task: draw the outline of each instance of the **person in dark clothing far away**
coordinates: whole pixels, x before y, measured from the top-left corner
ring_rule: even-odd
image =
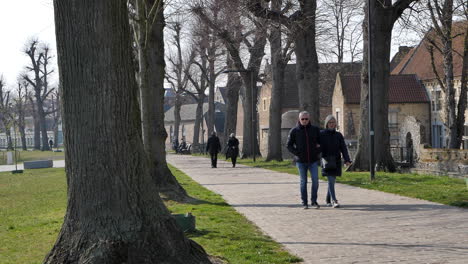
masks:
[[[53,147],[53,140],[51,139],[49,139],[49,143],[50,149],[51,151]]]
[[[328,190],[326,200],[327,205],[336,208],[340,206],[336,197],[335,188],[336,177],[341,176],[342,172],[342,164],[341,157],[343,156],[346,166],[350,166],[351,162],[345,142],[343,135],[339,132],[335,130],[337,126],[335,117],[333,115],[329,115],[325,120],[325,129],[321,131],[320,136],[320,143],[322,154],[322,161],[326,160],[329,157],[333,156],[335,158],[328,160],[332,160],[336,162],[336,165],[334,169],[326,169],[322,164],[322,175],[328,177]]]
[[[207,152],[209,152],[211,158],[211,162],[212,168],[216,168],[217,166],[217,155],[220,151],[221,149],[221,145],[219,139],[216,135],[216,132],[213,132],[209,138],[207,142],[206,149]]]
[[[226,158],[226,159],[231,158],[232,163],[232,167],[235,167],[237,158],[239,154],[239,142],[234,133],[231,133],[229,139],[227,143]]]
[[[317,194],[319,185],[318,174],[318,165],[320,150],[320,129],[317,127],[310,124],[310,116],[308,112],[304,111],[299,113],[298,125],[290,130],[287,143],[288,150],[294,155],[294,159],[300,175],[300,189],[302,204],[304,209],[308,209],[307,180],[307,171],[310,171],[312,184],[311,189],[311,206],[316,209],[320,209],[320,205],[317,202]]]

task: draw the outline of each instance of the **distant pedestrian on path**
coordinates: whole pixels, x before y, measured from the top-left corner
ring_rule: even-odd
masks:
[[[221,145],[219,139],[216,134],[216,132],[212,132],[212,133],[207,142],[206,149],[207,152],[209,152],[211,159],[211,164],[212,168],[217,168],[217,155],[220,151],[221,149]]]
[[[52,139],[50,138],[48,143],[49,143],[50,149],[52,152],[53,148],[53,144],[54,144]]]
[[[239,154],[239,142],[234,133],[231,133],[229,139],[227,143],[226,158],[226,159],[231,158],[232,163],[232,167],[235,167],[237,158]]]
[[[316,209],[321,208],[317,202],[317,194],[319,185],[318,174],[318,164],[320,151],[319,147],[320,137],[320,129],[317,127],[310,124],[310,116],[308,112],[304,111],[299,113],[299,118],[297,126],[291,129],[289,133],[287,145],[288,150],[294,155],[294,159],[300,175],[300,188],[302,204],[304,209],[308,209],[307,180],[307,171],[310,171],[312,184],[311,191],[311,206]]]
[[[346,166],[350,166],[351,162],[345,142],[342,134],[336,130],[337,125],[335,117],[332,114],[326,117],[324,127],[326,128],[320,132],[320,143],[322,154],[322,175],[328,177],[328,190],[326,200],[327,205],[332,206],[336,208],[340,206],[336,197],[335,187],[336,177],[342,175],[342,162],[341,157],[343,156]]]

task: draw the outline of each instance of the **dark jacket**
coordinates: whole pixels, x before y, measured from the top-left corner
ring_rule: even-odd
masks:
[[[210,153],[210,154],[214,154],[220,152],[221,148],[221,145],[218,137],[214,135],[213,135],[211,136],[210,136],[207,142],[206,149],[206,151]]]
[[[320,140],[320,131],[318,127],[309,124],[305,126],[299,125],[291,129],[289,133],[287,144],[288,149],[295,157],[295,162],[306,163],[312,163],[318,161],[319,159],[320,150],[317,146]]]
[[[325,129],[320,132],[320,144],[322,153],[322,157],[335,156],[337,163],[337,170],[329,170],[325,171],[322,167],[322,176],[341,176],[342,172],[342,161],[341,157],[343,156],[345,162],[351,162],[346,145],[344,139],[343,135],[339,132],[335,130],[331,130]]]
[[[232,157],[237,157],[239,154],[239,143],[238,139],[234,137],[230,137],[228,141],[227,146],[228,147],[226,152],[226,156],[227,158]]]

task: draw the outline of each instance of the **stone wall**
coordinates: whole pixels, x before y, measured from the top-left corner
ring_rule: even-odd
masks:
[[[421,148],[419,161],[416,165],[416,167],[413,171],[417,173],[431,174],[436,175],[445,175],[453,177],[462,178],[468,177],[468,150],[446,149],[425,149],[421,146],[419,147]]]

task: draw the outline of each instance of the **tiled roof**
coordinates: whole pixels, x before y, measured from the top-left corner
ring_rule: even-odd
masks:
[[[405,58],[406,55],[414,49],[414,47],[402,46],[401,47],[400,45],[399,50],[393,57],[390,63],[390,71],[394,71],[392,70],[399,65],[401,61]]]
[[[413,48],[393,70],[390,74],[415,74],[422,80],[428,80],[435,79],[436,77],[431,66],[431,60],[428,48],[430,45],[429,39],[434,39],[439,47],[441,42],[434,31],[430,31],[417,47]],[[452,42],[452,47],[455,52],[453,52],[453,71],[455,77],[461,76],[462,68],[462,59],[464,44],[464,33],[468,24],[467,20],[462,22],[454,22],[451,35],[456,36]],[[443,56],[438,50],[434,48],[434,60],[438,74],[442,77],[444,73],[443,68]]]
[[[181,106],[180,114],[181,118],[181,121],[191,121],[196,119],[196,112],[197,104],[185,104]],[[165,116],[164,121],[167,122],[173,122],[174,120],[174,107],[171,107],[170,109],[165,112]],[[217,102],[215,102],[215,111],[220,112],[225,112],[225,105]],[[203,106],[203,115],[207,114],[208,108],[208,103],[204,103]]]
[[[218,85],[218,89],[221,95],[224,102],[228,101],[227,100],[226,96],[227,92],[227,88],[225,87],[219,87]]]
[[[360,72],[361,68],[361,63],[344,63],[340,64],[336,63],[319,63],[319,76],[320,102],[321,106],[331,106],[332,102],[332,98],[333,90],[335,85],[336,75],[338,72],[347,73],[355,73]],[[299,108],[298,89],[296,78],[296,64],[287,64],[285,71],[285,93],[283,99],[283,108]]]
[[[389,79],[389,103],[429,103],[430,101],[424,87],[418,79],[416,75],[391,75]],[[341,75],[341,82],[346,104],[360,104],[360,92],[361,84],[360,75],[356,74],[350,75]]]

